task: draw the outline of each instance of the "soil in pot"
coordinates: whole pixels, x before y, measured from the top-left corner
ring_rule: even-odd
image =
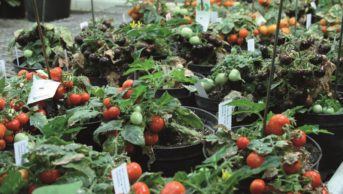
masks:
[[[296,115],[296,120],[299,125],[310,124],[319,125],[319,129],[325,129],[335,134],[333,135],[327,134],[311,135],[315,141],[317,141],[321,148],[322,148],[323,156],[319,164],[319,170],[321,173],[323,180],[328,180],[330,177],[336,170],[343,160],[343,152],[340,151],[343,150],[343,114],[335,114],[331,115],[319,114],[308,113],[304,114],[300,114]]]
[[[161,145],[157,145],[153,147],[155,158],[155,162],[151,166],[150,171],[157,172],[163,172],[163,175],[169,177],[174,175],[178,171],[183,171],[190,172],[194,167],[202,162],[206,158],[203,152],[204,148],[203,142],[199,142],[191,145],[184,143],[181,137],[177,137],[171,139],[168,133],[162,134],[160,139]],[[217,123],[217,118],[212,114],[206,111],[196,108],[189,108],[194,111],[204,122],[207,130],[203,130],[205,134],[210,132]],[[141,164],[143,170],[148,170],[148,156],[142,154],[141,150],[137,150],[136,153],[131,156],[132,161],[135,161]]]

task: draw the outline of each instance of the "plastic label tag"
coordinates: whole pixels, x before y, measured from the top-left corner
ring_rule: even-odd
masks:
[[[24,140],[19,142],[14,143],[15,160],[15,162],[17,166],[21,166],[21,165],[26,162],[23,159],[23,155],[28,152],[28,140]]]
[[[125,23],[126,23],[126,14],[124,12],[122,15],[122,22]]]
[[[203,31],[206,32],[208,28],[210,21],[211,13],[210,9],[211,7],[210,0],[197,0],[196,15],[196,22],[200,24],[203,28]],[[202,6],[201,4],[202,2]]]
[[[56,81],[40,79],[34,79],[33,82],[30,93],[29,95],[27,104],[35,103],[36,102],[47,99],[52,98],[55,94],[57,89],[60,84],[60,82],[56,82]]]
[[[311,2],[311,4],[310,4],[313,9],[316,10],[317,8],[317,7],[315,2]]]
[[[327,185],[329,190],[331,194],[342,194],[343,192],[343,184],[341,184],[341,183],[343,179],[343,163],[341,163],[341,164],[338,169],[337,169],[335,173],[330,180]]]
[[[226,105],[232,100],[228,100],[221,102],[218,106],[218,124],[220,124],[224,125],[227,129],[231,130],[232,124],[232,116],[233,106]]]
[[[260,12],[255,12],[254,15],[255,13],[256,17],[255,23],[259,26],[265,24],[267,22],[266,19],[262,16]]]
[[[201,83],[199,80],[195,85],[195,87],[199,95],[200,96],[206,98],[208,98],[208,95],[205,90],[201,84]]]
[[[19,56],[17,47],[15,45],[15,50],[16,60],[17,66],[20,66],[19,61]]]
[[[253,52],[255,51],[255,41],[252,37],[252,39],[248,39],[247,42],[247,47],[248,51]]]
[[[129,193],[130,189],[130,185],[128,175],[127,169],[127,165],[125,162],[118,167],[112,170],[111,172],[112,176],[112,180],[114,185],[115,194],[125,194]]]
[[[172,17],[171,13],[167,13],[166,16],[166,21],[168,21],[172,19]]]
[[[89,25],[87,21],[80,23],[80,28],[83,29],[87,27],[89,26],[87,25]]]
[[[306,19],[306,28],[309,29],[311,25],[312,19],[312,14],[307,14]]]
[[[215,23],[218,22],[218,18],[219,20],[218,16],[218,12],[214,11],[212,11],[210,17],[210,21],[211,23]]]
[[[6,72],[5,61],[4,60],[0,60],[0,78],[5,78],[6,80]]]

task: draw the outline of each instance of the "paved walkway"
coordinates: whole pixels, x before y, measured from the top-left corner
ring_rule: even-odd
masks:
[[[11,61],[15,58],[15,51],[8,51],[7,47],[10,41],[13,37],[13,32],[18,29],[25,28],[30,28],[33,23],[23,19],[21,20],[10,20],[0,19],[0,60],[6,60],[6,69],[7,75],[13,75],[14,73],[12,67]],[[67,27],[72,33],[74,36],[80,32],[80,23],[86,21],[91,20],[91,13],[79,12],[72,12],[70,17],[68,18],[52,22],[51,23],[55,25],[60,26]],[[112,7],[100,12],[95,13],[96,18],[113,18],[116,24],[120,24],[123,19],[123,13],[127,21],[129,18],[126,13],[127,13],[128,7],[118,6],[116,7]]]

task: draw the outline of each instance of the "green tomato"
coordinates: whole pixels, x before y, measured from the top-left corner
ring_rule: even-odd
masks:
[[[133,112],[130,117],[130,121],[132,124],[139,125],[142,123],[143,119],[143,117],[141,113],[139,112]]]
[[[237,81],[241,80],[241,75],[239,71],[240,70],[234,69],[232,69],[229,74],[229,80],[234,82]]]
[[[193,33],[192,29],[188,27],[183,27],[185,28],[182,28],[181,32],[181,36],[186,38],[190,38],[193,34]]]
[[[312,109],[314,113],[322,113],[323,111],[323,109],[321,105],[317,104],[313,106]]]
[[[137,105],[139,106],[137,106],[134,108],[134,112],[142,112],[142,110],[141,106]]]
[[[218,73],[220,74],[216,74],[218,75],[216,76],[214,81],[216,85],[224,85],[226,82],[227,84],[228,78],[225,73]]]
[[[174,6],[176,7],[171,7],[170,10],[172,12],[175,14],[177,14],[181,12],[181,10],[179,6]]]
[[[183,15],[188,15],[189,13],[187,9],[183,8],[182,7],[179,11],[180,14]]]
[[[24,133],[17,133],[14,138],[14,142],[18,142],[26,140],[29,140],[29,137]]]
[[[26,49],[26,51],[25,49],[23,53],[25,58],[29,58],[33,55],[33,51],[29,49]]]
[[[327,108],[325,113],[328,114],[334,114],[335,112],[334,108],[330,107]]]
[[[204,91],[208,91],[211,90],[214,86],[214,82],[213,80],[208,78],[203,78],[205,79],[202,79],[200,83],[201,83],[202,87],[206,90]]]
[[[197,36],[192,36],[189,40],[189,42],[193,45],[197,45],[201,44],[201,39]]]

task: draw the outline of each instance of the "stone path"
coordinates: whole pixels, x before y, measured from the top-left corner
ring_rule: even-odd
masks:
[[[10,41],[13,37],[13,32],[19,29],[26,28],[30,28],[34,23],[24,19],[20,20],[8,19],[0,19],[0,60],[6,60],[6,70],[7,76],[15,75],[11,62],[15,57],[15,52],[12,50],[8,52],[8,45]],[[88,21],[92,19],[91,13],[81,12],[72,12],[70,17],[65,19],[55,21],[51,23],[57,26],[61,26],[65,27],[71,31],[73,35],[79,34],[80,28],[80,22]],[[117,7],[112,7],[100,12],[96,12],[95,15],[96,19],[105,18],[107,19],[112,18],[114,19],[114,23],[119,24],[123,21],[123,12],[127,21],[129,18],[126,13],[129,8],[126,6],[115,6]]]

